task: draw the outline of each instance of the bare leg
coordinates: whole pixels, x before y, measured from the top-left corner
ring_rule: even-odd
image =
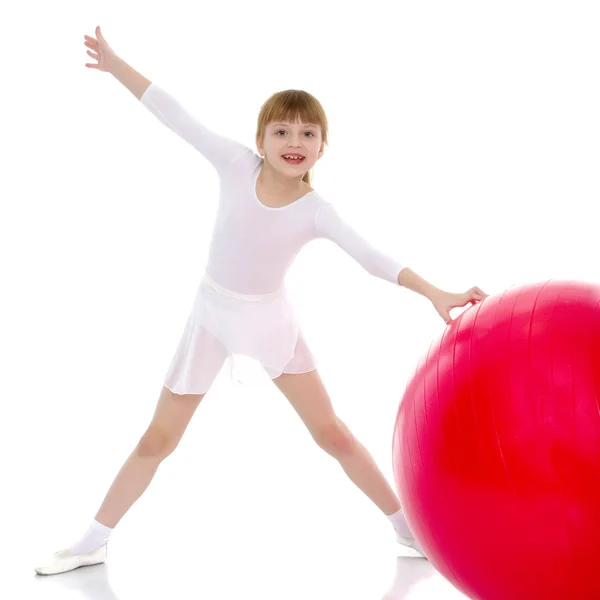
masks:
[[[148,428],[120,470],[110,488],[95,518],[99,522],[113,529],[126,513],[148,487],[162,461],[174,451],[200,402],[205,394],[175,395],[167,388],[163,386],[153,418]]]
[[[399,499],[365,447],[356,439],[334,412],[330,399],[317,371],[295,375],[285,373],[273,381],[288,399],[305,424],[318,445],[337,460],[351,480],[376,504],[385,515],[392,515],[402,508]]]
[[[120,520],[148,487],[162,461],[175,450],[199,404],[206,394],[174,394],[167,387],[163,387],[151,422],[147,429],[117,475],[95,517],[96,521],[113,529]],[[197,383],[207,390],[217,376],[227,357],[227,351],[220,341],[204,329],[196,340],[196,356],[202,356],[202,365],[198,364],[194,368],[202,369],[202,378]],[[188,327],[192,323],[190,319],[171,367],[177,369],[186,369]]]
[[[340,421],[338,430],[332,432],[332,436],[325,447],[326,451],[330,447],[329,453],[336,458],[350,479],[388,516],[397,512],[401,507],[399,499],[365,447],[354,437],[344,424]]]
[[[81,567],[105,562],[106,548],[110,532],[117,524],[148,487],[162,461],[175,450],[200,402],[206,394],[174,394],[165,385],[161,391],[154,414],[147,429],[119,471],[107,493],[92,523],[81,539],[69,547],[55,554],[34,570],[40,575],[49,575],[66,572]],[[196,355],[203,356],[203,371],[197,374],[195,385],[201,385],[204,390],[214,381],[226,358],[227,352],[218,339],[206,332],[197,339]],[[186,329],[167,377],[171,376],[174,369],[186,368],[188,333]],[[191,318],[187,325],[193,326]]]

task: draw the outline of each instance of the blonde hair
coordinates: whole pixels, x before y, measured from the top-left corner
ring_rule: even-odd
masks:
[[[328,121],[324,110],[320,102],[311,94],[302,90],[289,89],[275,93],[263,104],[259,113],[256,136],[257,144],[264,140],[267,126],[271,123],[280,121],[293,122],[300,121],[306,123],[314,123],[320,126],[323,144],[328,145]],[[305,173],[302,180],[310,185],[312,177],[311,169]]]

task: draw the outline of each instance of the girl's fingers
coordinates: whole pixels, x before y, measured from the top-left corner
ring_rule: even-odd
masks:
[[[481,299],[484,299],[488,296],[479,287],[475,286],[470,290],[473,295]]]
[[[86,41],[83,43],[88,47],[94,49],[92,50],[97,50],[99,47],[98,43],[94,43]]]
[[[99,54],[97,54],[88,50],[87,53],[89,55],[93,58],[97,60],[99,60]]]
[[[90,64],[86,63],[85,66],[86,67],[98,69],[99,67],[99,65],[97,64]]]

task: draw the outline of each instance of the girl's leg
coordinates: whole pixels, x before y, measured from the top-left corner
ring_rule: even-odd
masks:
[[[151,422],[134,449],[121,468],[106,495],[95,517],[96,521],[113,529],[130,508],[148,487],[162,461],[174,451],[182,437],[195,411],[205,394],[176,395],[167,388],[163,387]]]
[[[319,446],[336,459],[349,477],[379,508],[386,515],[396,531],[398,542],[415,550],[425,557],[423,550],[411,532],[400,505],[400,501],[366,449],[352,434],[347,427],[335,414],[328,394],[316,369],[307,373],[295,374],[283,374],[272,380],[288,399],[307,427],[313,438]]]
[[[172,453],[179,443],[195,411],[206,393],[180,395],[163,386],[154,414],[148,427],[118,473],[107,493],[92,524],[80,540],[67,549],[55,554],[42,566],[35,569],[38,574],[54,574],[64,572],[85,564],[95,564],[104,560],[105,553],[100,551],[105,545],[112,530],[147,488],[163,460]],[[201,389],[208,389],[224,364],[227,353],[219,341],[205,331],[200,337],[193,359],[203,358],[201,364],[190,366],[185,363],[189,359],[184,352],[178,352],[169,372],[178,373],[182,369],[193,368],[196,375],[194,385]],[[85,563],[73,559],[85,556]]]
[[[159,466],[177,447],[193,415],[207,392],[200,394],[175,394],[165,385],[162,390],[150,424],[117,475],[96,515],[96,522],[113,529],[150,484]],[[167,383],[174,381],[177,374],[184,372],[194,372],[194,381],[189,383],[194,389],[208,390],[219,373],[227,357],[227,352],[219,340],[205,329],[201,330],[192,353],[188,345],[188,331],[187,326],[166,377]]]
[[[154,414],[148,427],[117,475],[96,515],[95,520],[106,527],[114,528],[130,508],[148,487],[162,461],[170,455],[178,445],[193,415],[206,393],[181,395],[173,393],[168,387],[163,386]],[[227,351],[218,339],[206,330],[202,329],[192,353],[188,347],[188,334],[187,327],[166,377],[167,382],[171,382],[177,373],[193,371],[194,381],[189,383],[192,388],[208,390],[217,376],[227,357]]]
[[[123,516],[147,488],[159,465],[176,447],[198,405],[205,394],[178,396],[174,394],[167,388],[163,387],[154,416],[148,428],[120,470],[110,488],[93,522],[80,540],[68,548],[57,553],[43,561],[35,570],[40,575],[49,575],[61,573],[86,565],[96,564],[106,559],[106,546],[110,533]]]
[[[130,508],[148,487],[162,461],[170,455],[178,445],[190,421],[202,399],[208,393],[179,395],[174,393],[165,385],[162,389],[154,414],[147,429],[117,475],[95,517],[96,522],[113,529]],[[192,352],[188,345],[190,320],[187,325],[166,377],[167,382],[174,380],[176,374],[183,372],[194,372],[194,381],[189,383],[193,388],[208,390],[221,369],[227,357],[227,352],[219,340],[205,329],[201,329]]]
[[[380,509],[387,516],[397,513],[401,508],[399,499],[365,447],[355,438],[344,423],[338,418],[333,409],[331,401],[317,370],[300,374],[284,374],[272,380],[290,402],[307,427],[312,437],[319,446],[336,459],[349,477]]]

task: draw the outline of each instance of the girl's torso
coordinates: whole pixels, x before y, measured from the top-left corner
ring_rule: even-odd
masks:
[[[283,287],[285,276],[295,257],[305,244],[318,237],[315,225],[315,219],[318,208],[326,202],[308,185],[304,193],[290,198],[276,198],[258,186],[258,177],[262,168],[262,158],[249,149],[221,173],[219,206],[208,259],[207,271],[212,278],[223,286],[241,293],[254,294],[265,294],[273,292]]]

